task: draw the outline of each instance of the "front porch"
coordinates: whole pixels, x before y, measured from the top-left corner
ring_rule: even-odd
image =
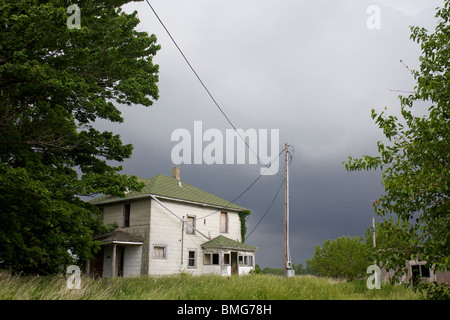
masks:
[[[115,231],[95,237],[94,239],[102,242],[101,249],[95,256],[93,260],[88,262],[88,274],[92,277],[106,277],[106,278],[118,276],[132,276],[141,274],[141,262],[143,241],[139,237],[131,235],[122,231]]]
[[[202,244],[203,254],[203,274],[220,274],[225,276],[238,275],[243,275],[247,274],[252,270],[254,270],[255,262],[255,256],[254,254],[257,248],[222,236],[219,236],[211,240]]]

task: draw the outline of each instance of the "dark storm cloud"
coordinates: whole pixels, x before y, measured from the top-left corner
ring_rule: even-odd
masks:
[[[291,251],[294,264],[312,256],[316,244],[345,235],[363,235],[373,215],[372,203],[382,193],[380,172],[347,173],[341,164],[349,155],[376,154],[376,142],[383,137],[370,118],[370,109],[382,110],[387,105],[392,113],[398,112],[398,92],[390,90],[410,90],[415,86],[411,75],[398,60],[403,59],[412,68],[417,68],[420,47],[409,39],[409,25],[432,27],[434,23],[434,8],[440,5],[441,1],[418,0],[362,1],[261,1],[164,0],[151,2],[154,7],[202,79],[236,127],[244,129],[280,129],[279,150],[286,141],[296,149],[290,172]],[[230,126],[205,92],[144,1],[126,7],[126,11],[137,10],[141,23],[138,30],[155,33],[162,47],[154,60],[160,67],[160,98],[150,109],[141,106],[121,107],[126,122],[113,126],[99,121],[98,126],[119,133],[125,142],[135,145],[132,158],[124,162],[124,172],[150,178],[158,173],[171,175],[171,151],[177,142],[170,141],[172,132],[180,127],[193,131],[193,121],[201,120],[205,129],[216,128],[224,133]],[[187,165],[181,164],[181,178],[188,183],[229,200],[233,199],[258,177],[260,165]],[[282,267],[283,189],[272,208],[246,242],[259,247],[257,262],[262,266]],[[251,232],[271,203],[283,176],[282,160],[278,175],[263,177],[236,203],[253,210],[247,226]],[[381,30],[368,30],[366,23],[369,15],[366,11],[370,4],[380,7]]]

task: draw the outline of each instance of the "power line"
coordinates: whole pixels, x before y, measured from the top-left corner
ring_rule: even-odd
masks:
[[[272,207],[275,202],[276,199],[284,183],[284,178],[283,180],[279,187],[278,188],[276,193],[270,205],[258,222],[252,230],[245,238],[243,241],[243,242],[248,239],[251,234],[255,231],[258,226],[262,221],[266,215]]]
[[[262,163],[260,158],[258,154],[253,150],[245,139],[244,139],[230,119],[223,110],[204,83],[187,58],[165,25],[148,0],[145,0],[150,8],[178,50],[187,64],[209,96],[213,102],[230,125],[243,141],[249,150],[254,153],[258,160]],[[284,178],[278,189],[270,205],[256,225],[250,233],[244,238],[247,239],[253,233],[267,214],[273,205],[279,193],[284,182]],[[228,204],[233,203],[241,197],[262,177],[261,173],[241,194]],[[212,213],[198,219],[202,219],[219,211],[216,211]],[[268,170],[273,163],[273,161],[266,166]],[[281,154],[284,151],[282,150],[277,157],[278,158]],[[292,160],[292,155],[290,155],[290,160]]]
[[[219,104],[213,96],[191,64],[173,37],[152,6],[148,0],[146,0],[148,5],[172,41],[196,77],[211,99],[216,106],[234,130],[244,142],[249,150],[254,154],[261,163],[261,161],[257,153],[253,150],[245,139],[239,132],[226,114],[220,106]]]
[[[263,173],[260,173],[260,175],[243,191],[234,199],[227,204],[232,204],[245,194],[252,186],[256,184],[256,183],[270,167],[275,160],[279,158],[282,153],[283,153],[284,149],[282,149],[276,158],[270,163],[269,167],[267,167]],[[199,219],[203,219],[220,211],[221,210],[218,210],[211,213],[199,218]]]

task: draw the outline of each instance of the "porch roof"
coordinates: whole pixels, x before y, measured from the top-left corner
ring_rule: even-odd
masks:
[[[239,251],[256,251],[258,248],[247,244],[230,239],[221,235],[219,235],[211,240],[206,242],[201,245],[203,249],[227,249]]]
[[[132,235],[123,231],[116,230],[105,234],[94,236],[94,240],[101,241],[103,245],[108,244],[126,244],[139,245],[143,244],[143,240],[139,237],[135,235]]]

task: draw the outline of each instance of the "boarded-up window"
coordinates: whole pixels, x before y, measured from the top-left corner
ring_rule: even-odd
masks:
[[[161,259],[165,259],[166,257],[166,247],[164,246],[154,246],[153,254],[153,258]]]
[[[195,217],[193,216],[189,216],[187,217],[186,228],[186,234],[194,234],[195,221]]]
[[[228,231],[228,213],[226,212],[221,212],[220,219],[220,232],[223,233],[227,233]]]
[[[123,205],[123,227],[129,227],[130,225],[130,204],[128,203]]]
[[[188,253],[188,267],[193,268],[197,267],[196,266],[196,251],[194,250],[189,250]]]

